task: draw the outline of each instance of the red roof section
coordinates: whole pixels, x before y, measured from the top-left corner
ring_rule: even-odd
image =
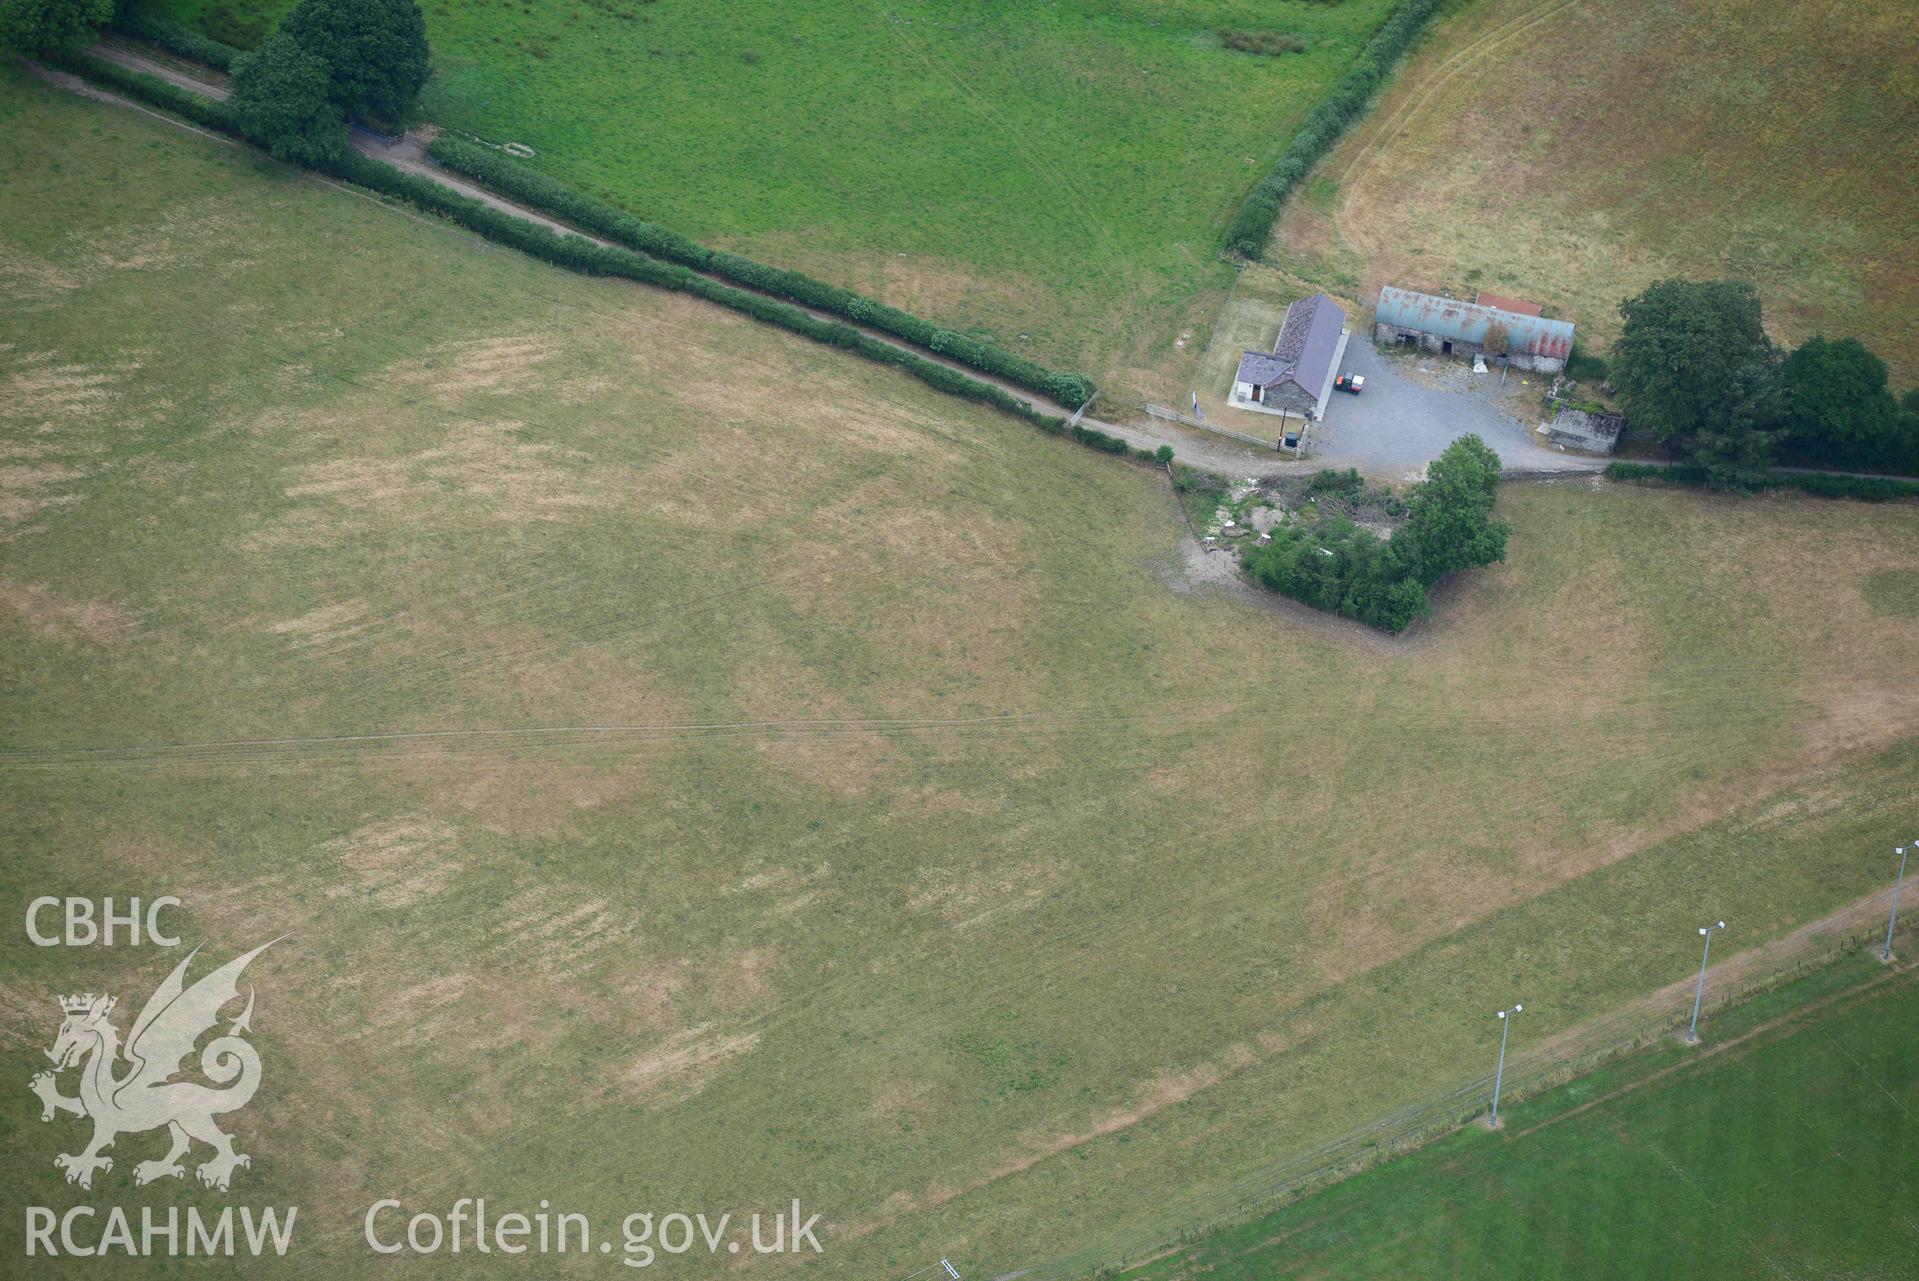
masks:
[[[1542,309],[1540,305],[1522,300],[1509,298],[1480,291],[1476,293],[1475,302],[1480,305],[1487,306],[1514,313],[1532,316],[1541,316]]]

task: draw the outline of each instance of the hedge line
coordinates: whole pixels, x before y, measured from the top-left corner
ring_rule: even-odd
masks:
[[[1795,489],[1822,497],[1848,498],[1866,501],[1888,501],[1919,496],[1919,482],[1889,477],[1851,476],[1773,472],[1752,487],[1758,489]],[[1704,488],[1708,485],[1706,468],[1683,465],[1668,466],[1616,461],[1608,464],[1604,474],[1611,479],[1661,482],[1684,487]]]
[[[1375,91],[1388,79],[1396,63],[1442,5],[1443,0],[1402,0],[1342,77],[1308,115],[1271,171],[1252,189],[1226,229],[1223,249],[1256,259],[1261,256],[1283,202],[1293,188],[1366,109]]]
[[[559,233],[450,190],[430,180],[346,149],[335,160],[314,167],[320,172],[399,198],[496,242],[582,274],[619,277],[697,296],[818,341],[903,370],[938,390],[1013,413],[1053,435],[1067,431],[1066,419],[1037,411],[1030,402],[919,355],[866,335],[850,324],[820,319],[795,305],[715,281],[677,264],[663,262],[626,248],[601,246],[580,236]],[[232,136],[244,137],[226,104],[153,76],[83,52],[55,61],[67,69]],[[1082,444],[1119,456],[1128,453],[1124,440],[1075,424],[1069,434]]]
[[[986,343],[938,327],[920,317],[797,272],[771,267],[734,254],[712,250],[678,233],[643,220],[517,162],[494,148],[443,135],[429,147],[429,153],[450,169],[472,178],[494,191],[641,252],[721,276],[737,284],[833,314],[892,335],[1028,389],[1070,407],[1081,405],[1092,395],[1092,383],[1081,375],[1054,371]]]
[[[234,60],[244,54],[244,50],[210,38],[183,25],[147,12],[142,4],[125,5],[125,12],[117,13],[111,25],[116,29],[149,42],[182,57],[225,71],[230,70]]]
[[[47,63],[95,82],[106,84],[126,94],[185,117],[208,128],[242,140],[244,136],[227,105],[206,95],[191,91],[160,78],[84,52],[44,57]]]

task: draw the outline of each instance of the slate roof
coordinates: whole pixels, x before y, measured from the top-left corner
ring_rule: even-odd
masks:
[[[1510,353],[1564,359],[1570,355],[1575,330],[1571,322],[1548,319],[1461,300],[1434,296],[1390,286],[1382,287],[1376,309],[1376,322],[1430,334],[1441,339],[1481,344],[1490,325],[1496,321],[1506,328]]]
[[[1335,302],[1322,292],[1290,305],[1272,354],[1251,351],[1243,352],[1235,380],[1265,386],[1291,379],[1316,397],[1325,385],[1344,325],[1345,315]]]

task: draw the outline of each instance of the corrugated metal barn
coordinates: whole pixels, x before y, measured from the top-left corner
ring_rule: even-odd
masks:
[[[1574,341],[1574,324],[1483,303],[1435,296],[1391,286],[1381,288],[1375,312],[1374,341],[1382,345],[1413,344],[1436,354],[1459,356],[1498,354],[1497,333],[1503,329],[1505,353],[1515,367],[1551,373],[1563,370]],[[1494,351],[1487,352],[1488,334],[1494,335]]]

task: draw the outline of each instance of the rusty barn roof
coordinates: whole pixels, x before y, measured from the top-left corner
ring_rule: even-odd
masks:
[[[1542,309],[1539,304],[1480,291],[1475,294],[1475,302],[1480,305],[1514,313],[1536,317],[1541,315]]]
[[[1506,329],[1510,353],[1564,360],[1570,354],[1574,336],[1573,323],[1510,311],[1460,299],[1443,298],[1387,285],[1380,290],[1375,321],[1432,335],[1441,339],[1482,345],[1489,326],[1496,321]]]

